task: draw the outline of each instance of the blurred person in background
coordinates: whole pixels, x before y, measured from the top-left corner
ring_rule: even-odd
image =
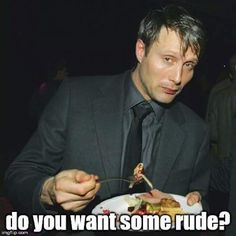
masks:
[[[210,130],[210,147],[212,162],[212,171],[210,183],[210,189],[211,207],[212,213],[216,214],[221,211],[227,209],[228,205],[229,190],[230,168],[232,164],[232,155],[235,151],[236,145],[236,53],[230,59],[228,65],[228,73],[226,78],[218,83],[212,88],[207,107],[206,119],[209,124]]]
[[[51,62],[49,66],[47,79],[41,83],[40,84],[36,89],[37,90],[33,93],[29,106],[29,113],[33,126],[36,126],[39,120],[44,109],[50,100],[56,92],[61,83],[68,75],[67,67],[65,62],[63,61],[54,62]]]

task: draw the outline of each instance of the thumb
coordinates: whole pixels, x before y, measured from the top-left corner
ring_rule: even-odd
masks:
[[[187,201],[188,205],[192,206],[194,204],[200,201],[201,201],[201,197],[200,193],[195,191],[196,192],[192,192],[188,194],[187,194],[186,198],[187,196]]]
[[[187,199],[187,204],[190,206],[192,206],[195,202],[192,196],[190,195]]]
[[[91,175],[90,175],[87,173],[83,171],[77,171],[76,175],[75,173],[75,178],[76,182],[80,182],[78,183],[82,182],[85,182],[90,180],[91,179]]]

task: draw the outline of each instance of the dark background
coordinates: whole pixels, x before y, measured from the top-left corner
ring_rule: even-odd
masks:
[[[1,120],[2,127],[1,136],[0,194],[2,190],[2,182],[5,169],[27,141],[32,132],[29,119],[29,103],[33,93],[41,82],[47,79],[51,65],[61,60],[65,61],[70,75],[115,74],[130,68],[135,63],[134,48],[139,22],[150,8],[163,6],[169,3],[178,3],[188,9],[202,20],[206,27],[208,34],[208,40],[207,49],[197,70],[193,80],[181,97],[185,102],[204,118],[207,97],[211,87],[216,83],[230,56],[236,52],[236,36],[235,1],[225,0],[182,0],[177,1],[159,0],[118,0],[67,0],[63,1],[55,0],[17,0],[13,1],[5,1],[4,10],[5,14],[6,44],[2,46],[7,53],[6,60],[7,64],[2,78],[4,91]]]

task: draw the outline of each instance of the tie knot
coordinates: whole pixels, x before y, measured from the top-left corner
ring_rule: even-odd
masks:
[[[133,109],[135,117],[136,117],[141,121],[149,114],[153,111],[152,107],[151,107],[150,103],[147,102],[147,101],[143,101],[145,102],[142,102],[134,106]]]

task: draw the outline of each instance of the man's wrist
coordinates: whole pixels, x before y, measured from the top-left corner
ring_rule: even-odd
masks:
[[[54,205],[52,198],[52,194],[53,188],[54,177],[51,177],[49,178],[45,181],[43,185],[41,194],[40,195],[40,200],[42,204],[47,205]]]

